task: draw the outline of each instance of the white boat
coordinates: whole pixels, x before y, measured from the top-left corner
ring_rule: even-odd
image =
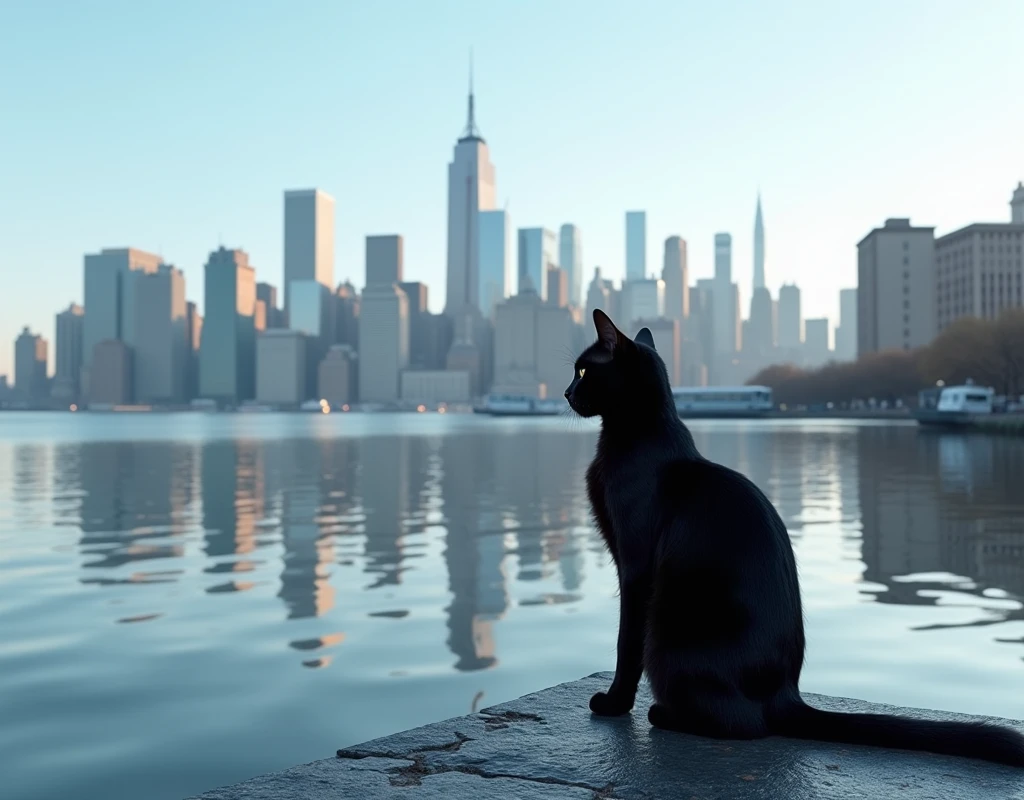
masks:
[[[682,418],[742,418],[763,416],[773,410],[772,390],[765,386],[742,386],[734,387],[723,386],[719,387],[677,387],[672,390],[677,412]]]
[[[541,399],[527,395],[505,394],[489,394],[484,398],[484,402],[474,408],[474,412],[494,416],[552,416],[561,413],[567,406],[564,400]]]
[[[937,426],[960,426],[968,424],[977,416],[986,416],[993,413],[993,401],[995,393],[992,388],[978,386],[969,381],[965,385],[941,387],[938,391],[928,390],[919,394],[919,407],[914,415],[919,424]]]

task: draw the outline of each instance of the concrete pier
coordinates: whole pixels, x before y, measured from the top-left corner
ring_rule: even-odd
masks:
[[[465,798],[522,798],[530,800],[669,800],[800,799],[835,800],[899,798],[903,800],[1024,798],[1024,771],[984,762],[902,751],[773,738],[748,742],[721,741],[653,730],[645,719],[650,695],[643,685],[633,715],[614,719],[592,718],[587,705],[592,693],[607,688],[612,676],[604,673],[554,687],[483,711],[339,750],[336,756],[203,794],[203,800],[335,800],[346,798]],[[980,719],[963,715],[893,707],[818,695],[805,695],[809,704],[834,710],[892,713],[931,719]],[[1024,723],[999,719],[1001,723],[1024,731]]]

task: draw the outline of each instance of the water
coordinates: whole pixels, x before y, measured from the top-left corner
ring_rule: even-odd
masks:
[[[617,610],[613,572],[589,521],[581,480],[596,440],[596,428],[559,419],[502,420],[450,415],[58,415],[0,414],[0,754],[6,798],[174,798],[332,754],[336,748],[493,704],[613,665]],[[809,644],[804,689],[908,705],[1024,717],[1024,492],[1024,441],[920,432],[913,425],[816,422],[695,422],[695,439],[705,453],[752,476],[776,504],[791,532],[802,576]]]

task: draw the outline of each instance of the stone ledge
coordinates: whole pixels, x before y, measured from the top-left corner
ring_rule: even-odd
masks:
[[[202,800],[337,800],[344,798],[523,798],[527,800],[623,800],[663,798],[702,800],[761,798],[836,800],[899,798],[908,800],[1024,798],[1024,771],[978,761],[917,753],[776,738],[747,742],[727,742],[653,730],[646,721],[650,691],[643,685],[633,715],[615,719],[594,719],[587,708],[591,694],[607,687],[612,675],[601,673],[467,715],[340,750],[337,758],[319,761],[202,794]],[[834,710],[894,713],[921,718],[975,720],[981,717],[893,707],[818,695],[805,695],[810,704]],[[1023,723],[1000,719],[1001,723],[1024,731]]]

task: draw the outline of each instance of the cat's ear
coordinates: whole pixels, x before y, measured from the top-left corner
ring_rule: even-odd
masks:
[[[595,308],[593,312],[593,318],[599,342],[610,352],[614,352],[615,349],[625,337],[620,332],[609,317],[603,311]]]
[[[648,327],[643,327],[634,338],[635,342],[645,345],[653,350],[656,350],[655,344],[652,333]]]

